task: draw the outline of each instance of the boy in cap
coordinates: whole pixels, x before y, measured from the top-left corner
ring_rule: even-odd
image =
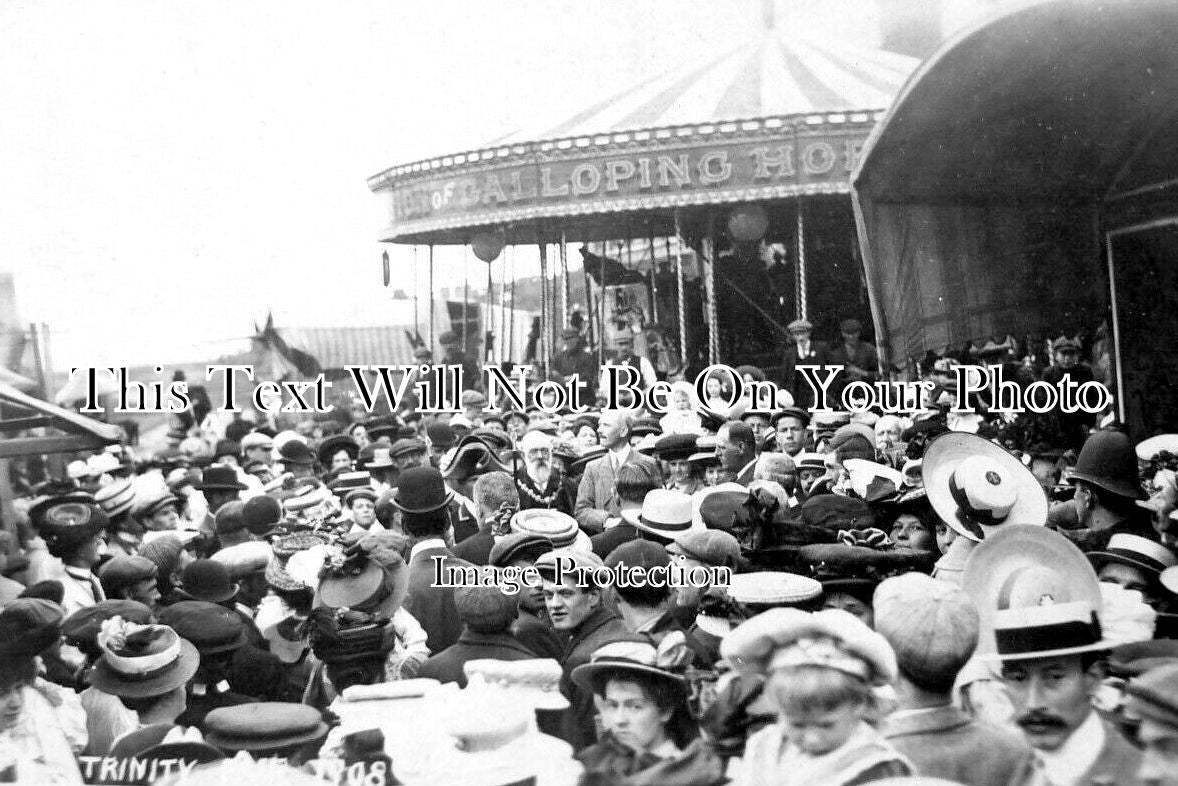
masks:
[[[181,601],[163,610],[160,615],[160,623],[169,627],[195,647],[199,654],[199,667],[187,684],[186,709],[176,720],[177,725],[202,727],[205,716],[216,708],[253,702],[254,698],[233,691],[227,678],[236,653],[248,644],[247,626],[235,612],[213,603],[201,601]]]
[[[782,386],[792,394],[795,404],[805,410],[809,410],[815,406],[814,397],[811,387],[797,367],[803,365],[825,366],[831,362],[831,351],[825,342],[810,340],[814,325],[805,319],[797,319],[786,325],[791,339],[784,353],[781,374]]]
[[[871,382],[879,378],[877,354],[875,348],[860,339],[862,327],[858,319],[846,318],[840,324],[839,329],[842,340],[831,352],[831,364],[844,366],[840,376],[844,382],[857,381]]]
[[[512,626],[512,636],[538,657],[560,660],[564,657],[564,645],[553,629],[548,618],[542,585],[529,587],[526,583],[518,590],[518,615]],[[552,550],[551,541],[544,537],[528,533],[512,533],[496,539],[489,556],[488,564],[496,568],[514,568],[522,571],[533,566],[540,557]]]
[[[491,659],[507,661],[529,660],[538,656],[516,640],[511,631],[517,616],[518,605],[516,596],[507,594],[491,581],[489,586],[470,586],[458,588],[454,591],[455,605],[464,628],[455,644],[432,656],[423,663],[418,672],[417,677],[438,679],[442,683],[455,682],[461,687],[465,687],[467,682],[464,666],[468,660]]]
[[[157,586],[157,566],[151,560],[141,556],[120,556],[115,557],[103,564],[98,573],[106,598],[134,601],[154,609],[162,598]]]
[[[1003,786],[1018,782],[1029,772],[1033,751],[1020,736],[1008,729],[978,721],[953,705],[952,693],[957,674],[973,654],[978,640],[979,617],[972,600],[958,587],[914,572],[882,581],[874,595],[875,629],[889,642],[897,657],[898,675],[895,684],[899,707],[882,722],[881,731],[895,748],[910,759],[922,775],[959,782],[968,786]]]

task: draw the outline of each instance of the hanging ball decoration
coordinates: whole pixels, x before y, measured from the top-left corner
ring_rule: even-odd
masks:
[[[769,221],[766,212],[760,205],[753,204],[739,206],[731,213],[728,224],[729,232],[734,239],[741,242],[752,242],[760,240],[765,234],[768,228]]]
[[[471,242],[472,251],[477,258],[488,264],[498,258],[505,245],[505,236],[502,228],[493,230],[484,230],[477,233],[472,237]]]

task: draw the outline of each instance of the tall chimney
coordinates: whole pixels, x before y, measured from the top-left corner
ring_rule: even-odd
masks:
[[[942,40],[942,0],[876,0],[879,9],[882,45],[883,49],[923,60],[934,52]]]

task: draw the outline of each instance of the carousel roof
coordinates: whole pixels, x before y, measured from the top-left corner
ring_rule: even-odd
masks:
[[[477,149],[395,166],[369,178],[368,187],[383,198],[387,215],[380,240],[404,243],[468,243],[475,228],[496,226],[504,230],[508,243],[559,242],[562,229],[583,240],[616,237],[616,214],[643,214],[646,235],[671,234],[673,212],[681,208],[848,193],[862,144],[918,61],[911,57],[836,42],[805,39],[768,28],[759,39],[722,54],[668,71],[597,102],[571,117],[523,128]]]
[[[769,29],[755,46],[745,44],[701,64],[697,58],[614,94],[559,122],[531,125],[489,142],[487,146],[641,129],[765,117],[886,108],[919,61],[914,58],[877,49],[849,45],[835,41],[805,39]]]

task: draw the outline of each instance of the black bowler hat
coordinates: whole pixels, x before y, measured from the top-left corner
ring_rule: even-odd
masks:
[[[454,492],[446,487],[443,477],[439,471],[431,467],[412,467],[400,473],[396,492],[391,502],[400,510],[407,513],[428,513],[445,507],[453,498]]]
[[[241,491],[248,488],[239,481],[235,468],[230,466],[211,466],[203,472],[201,483],[195,486],[198,490],[234,490]]]
[[[307,445],[300,440],[296,439],[291,439],[283,444],[279,451],[279,457],[284,465],[310,466],[314,463],[315,455]]]
[[[653,451],[660,459],[668,462],[686,460],[696,452],[697,434],[676,433],[663,436],[654,444]]]
[[[237,594],[239,587],[231,581],[231,575],[228,567],[219,561],[208,559],[199,559],[189,564],[183,571],[181,581],[184,594],[198,601],[207,601],[213,603],[221,603],[229,600]]]

